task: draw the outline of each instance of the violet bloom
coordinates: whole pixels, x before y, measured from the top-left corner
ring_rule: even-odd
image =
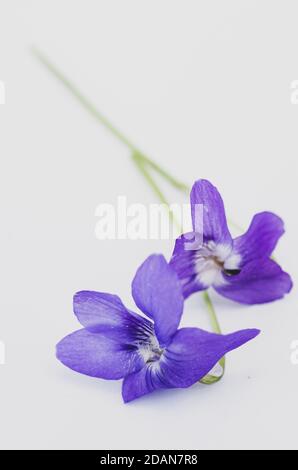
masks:
[[[170,263],[177,273],[182,284],[185,298],[194,292],[206,289],[211,286],[220,294],[235,301],[246,304],[253,304],[269,302],[281,298],[292,289],[292,282],[290,276],[282,270],[278,264],[270,257],[279,239],[284,232],[284,225],[282,220],[276,215],[270,212],[257,213],[253,218],[250,226],[245,234],[232,240],[227,224],[223,201],[217,189],[208,180],[198,180],[193,186],[190,197],[193,225],[193,232],[181,236],[176,242],[172,258]],[[196,218],[198,205],[203,205],[203,230],[197,229],[199,222]],[[193,249],[191,239],[198,239],[201,234],[202,241]]]
[[[258,334],[260,330],[252,329],[244,330],[226,335],[219,335],[207,332],[197,328],[178,328],[183,310],[184,301],[179,280],[162,255],[151,255],[138,270],[132,284],[132,294],[137,306],[148,318],[143,317],[127,309],[123,304],[119,297],[110,294],[87,291],[78,292],[74,297],[74,312],[84,328],[65,337],[57,346],[57,357],[66,366],[78,372],[95,377],[114,380],[124,378],[122,392],[124,401],[128,402],[158,389],[189,387],[208,373],[223,355],[247,342]]]

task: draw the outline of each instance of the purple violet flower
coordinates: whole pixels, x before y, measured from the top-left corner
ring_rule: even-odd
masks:
[[[86,291],[79,292],[74,297],[74,312],[84,328],[65,337],[57,346],[57,357],[66,366],[78,372],[91,376],[106,379],[119,379],[124,378],[122,392],[124,402],[128,402],[158,389],[189,387],[208,373],[216,364],[223,355],[247,342],[259,334],[259,330],[253,329],[242,330],[228,335],[220,335],[207,332],[197,328],[178,328],[182,314],[184,301],[179,280],[176,274],[162,255],[152,255],[139,267],[132,284],[132,294],[137,306],[149,319],[141,316],[127,309],[118,296],[105,293]]]
[[[292,289],[292,282],[290,276],[282,270],[278,264],[270,257],[279,239],[284,232],[284,225],[282,219],[270,212],[259,213],[254,216],[247,232],[233,240],[228,228],[223,201],[217,189],[209,181],[201,179],[194,183],[190,196],[193,226],[193,232],[183,235],[177,239],[170,264],[177,273],[182,284],[184,297],[188,297],[192,293],[206,289],[211,286],[220,294],[232,300],[245,304],[255,304],[269,302],[281,298]],[[203,229],[196,229],[199,224],[196,218],[198,205],[203,205]],[[193,249],[191,240],[197,240],[201,234],[202,242]]]

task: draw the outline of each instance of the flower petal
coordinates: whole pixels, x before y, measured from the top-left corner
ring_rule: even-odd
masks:
[[[171,388],[185,388],[192,385],[206,375],[227,352],[239,347],[259,334],[260,330],[252,329],[243,330],[227,335],[219,335],[195,328],[184,328],[177,331],[172,342],[165,351],[160,361],[145,366],[141,370],[126,377],[123,383],[122,392],[124,401],[128,402],[158,389]]]
[[[196,328],[182,328],[176,333],[171,344],[166,350],[161,363],[161,370],[163,375],[171,386],[185,388],[195,383],[207,374],[227,352],[239,347],[259,334],[261,330],[253,329],[242,330],[226,335],[221,335],[209,332]]]
[[[166,387],[161,387],[157,378],[156,380],[155,373],[156,369],[155,368],[154,363],[144,366],[140,371],[126,376],[123,381],[122,386],[122,396],[125,403],[129,402],[142,396],[150,393],[159,388],[168,388]]]
[[[195,236],[195,232],[189,232],[191,233],[184,234],[176,240],[172,257],[169,264],[176,272],[181,283],[184,298],[186,298],[193,293],[202,290],[206,289],[206,286],[201,283],[198,278],[196,266],[197,256],[200,247],[196,247]],[[194,249],[188,249],[192,247]]]
[[[283,271],[277,263],[268,258],[259,258],[248,263],[242,268],[241,273],[231,277],[224,275],[226,281],[226,285],[214,286],[215,290],[220,294],[232,300],[246,304],[256,304],[270,302],[281,298],[292,289],[292,281],[289,275]]]
[[[94,334],[84,328],[67,336],[58,343],[57,348],[57,358],[65,365],[71,369],[83,374],[104,379],[119,379],[139,369],[144,365],[144,361],[138,353],[136,348],[113,340],[108,337],[101,334]]]
[[[196,229],[200,224],[196,216],[197,212],[196,207],[198,205],[203,205],[203,234],[204,242],[213,241],[231,246],[232,244],[232,239],[228,229],[223,200],[222,199],[216,187],[213,186],[209,181],[201,179],[194,183],[190,196],[192,216],[194,231],[199,231]]]
[[[254,259],[261,257],[270,257],[279,239],[284,234],[284,224],[281,218],[270,212],[262,212],[254,216],[250,225],[246,233],[241,236],[236,238],[233,243],[235,252],[240,254],[243,265],[244,264]]]
[[[130,343],[135,339],[136,335],[140,335],[143,331],[152,332],[152,324],[146,319],[126,309],[122,302],[118,296],[105,293],[90,291],[82,291],[75,294],[73,304],[74,308],[74,312],[82,325],[90,331],[94,333],[104,333],[108,335],[112,338]]]
[[[177,329],[183,312],[183,297],[179,280],[176,274],[166,261],[162,255],[151,255],[145,261],[138,270],[132,284],[132,294],[137,306],[148,316],[154,320],[155,326],[155,332],[161,346],[167,345]]]

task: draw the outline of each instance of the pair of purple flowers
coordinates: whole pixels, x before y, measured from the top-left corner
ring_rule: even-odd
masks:
[[[151,255],[139,268],[132,283],[132,295],[137,306],[146,316],[141,316],[127,309],[118,296],[99,292],[83,291],[74,295],[74,312],[84,328],[65,337],[57,346],[57,357],[64,364],[75,371],[91,376],[106,379],[123,379],[122,393],[124,401],[128,402],[158,389],[189,387],[204,377],[226,353],[242,345],[260,333],[258,329],[247,329],[224,335],[210,333],[197,328],[179,328],[185,298],[197,291],[201,291],[212,286],[219,294],[245,304],[266,303],[280,298],[290,291],[292,284],[291,278],[270,257],[280,237],[284,232],[282,219],[272,213],[266,212],[255,215],[249,228],[245,234],[233,240],[228,229],[222,198],[216,188],[207,180],[198,180],[191,190],[191,203],[193,223],[193,232],[181,236],[176,242],[174,251],[169,265],[162,255]],[[203,205],[203,233],[197,233],[196,208],[198,204]],[[203,241],[190,249],[190,242],[199,238]]]

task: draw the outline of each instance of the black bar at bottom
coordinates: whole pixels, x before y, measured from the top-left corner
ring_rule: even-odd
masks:
[[[77,465],[82,464],[85,469],[96,469],[119,466],[125,469],[135,469],[147,466],[159,467],[184,465],[190,468],[198,466],[210,469],[210,465],[228,465],[230,469],[234,467],[238,470],[245,458],[245,466],[250,464],[254,466],[258,463],[261,453],[266,455],[267,466],[273,456],[275,466],[279,463],[284,465],[284,458],[279,451],[262,450],[258,451],[250,450],[239,450],[235,451],[231,450],[60,450],[24,450],[16,451],[7,449],[4,453],[9,454],[9,459],[10,463],[16,462],[29,463],[31,466],[36,463],[39,466],[44,463],[48,465],[58,465],[65,462],[69,465],[73,464]],[[233,455],[233,453],[244,454],[240,456]]]

